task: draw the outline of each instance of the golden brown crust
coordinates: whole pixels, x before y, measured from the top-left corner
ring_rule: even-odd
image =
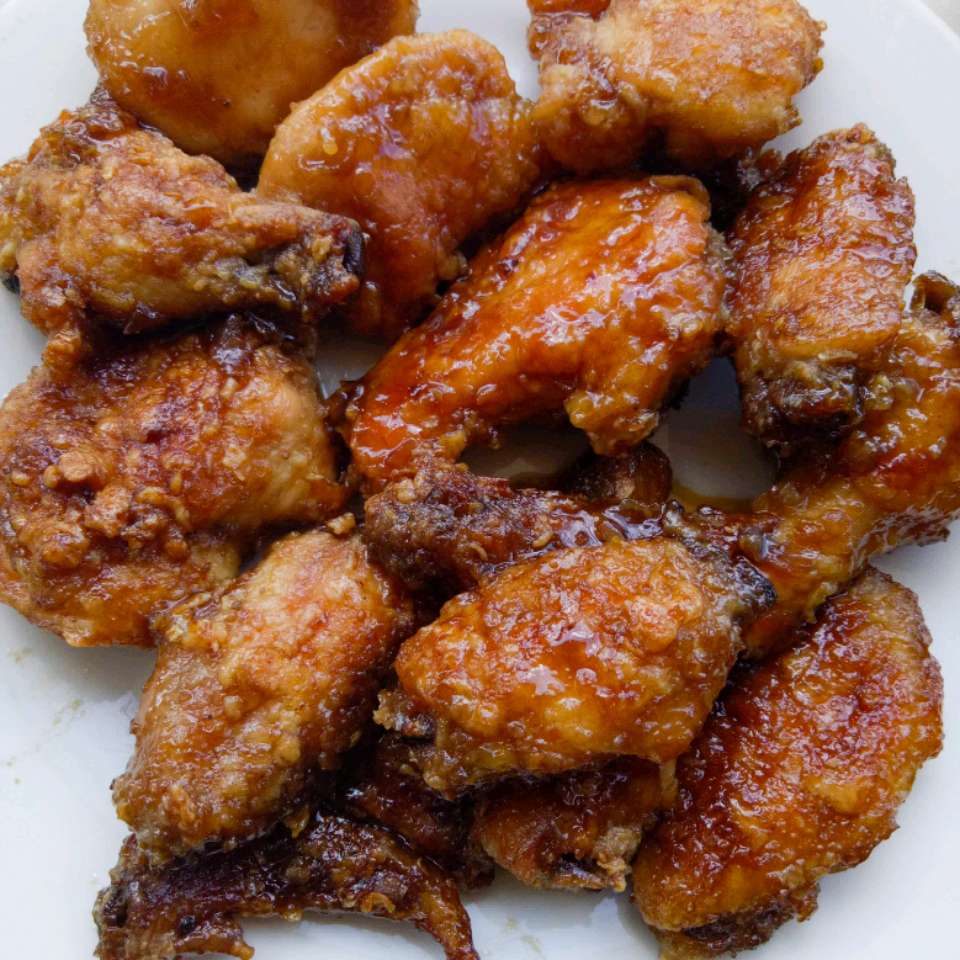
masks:
[[[686,177],[559,184],[537,198],[507,234],[474,258],[470,275],[448,292],[433,315],[420,327],[406,334],[355,389],[345,425],[357,469],[371,488],[416,472],[419,464],[437,458],[453,461],[472,442],[494,438],[500,426],[564,409],[573,424],[586,431],[597,453],[616,453],[638,444],[657,426],[660,410],[676,387],[710,360],[723,323],[724,267],[721,242],[708,223],[709,210],[703,185]]]
[[[417,761],[429,786],[448,795],[483,781],[519,773],[542,775],[567,771],[623,754],[664,763],[687,749],[722,687],[741,647],[739,618],[750,614],[757,599],[725,558],[663,537],[629,543],[616,539],[595,548],[568,548],[512,567],[446,604],[437,620],[404,643],[395,663],[399,689],[382,694],[378,722],[405,735],[430,738],[417,751]]]
[[[703,957],[759,945],[794,914],[804,919],[815,907],[817,881],[825,875],[857,865],[896,828],[895,815],[922,764],[940,751],[942,686],[938,665],[928,652],[929,637],[914,595],[877,571],[869,571],[823,609],[815,626],[799,632],[794,649],[769,663],[737,675],[691,751],[678,762],[679,801],[661,827],[642,846],[634,870],[634,897],[647,923],[674,936],[667,938],[675,957]]]
[[[579,771],[539,781],[508,783],[484,795],[478,804],[473,833],[481,847],[500,866],[529,886],[554,889],[624,890],[631,863],[643,835],[656,821],[658,812],[673,803],[673,763],[660,768],[646,761],[622,757],[595,770]]]
[[[134,730],[138,745],[127,771],[113,785],[118,815],[134,829],[142,852],[162,861],[212,843],[234,843],[264,832],[301,801],[314,772],[335,768],[341,754],[356,742],[369,721],[382,680],[402,639],[412,630],[410,602],[370,560],[357,535],[341,540],[323,531],[290,535],[277,543],[254,569],[213,594],[198,594],[164,613],[155,626],[160,639],[157,665],[145,689]]]
[[[162,607],[188,594],[214,588],[233,576],[263,529],[316,522],[340,508],[349,491],[338,483],[337,455],[309,363],[285,345],[275,331],[248,318],[234,317],[205,331],[161,339],[111,337],[64,374],[42,366],[9,395],[0,414],[0,597],[33,621],[77,645],[151,643],[146,621]]]
[[[415,0],[92,0],[86,22],[88,49],[106,87],[125,108],[166,133],[186,151],[208,154],[236,166],[253,166],[264,153],[277,124],[287,116],[291,104],[312,94],[343,68],[366,55],[397,34],[414,32],[418,11]]]
[[[800,121],[792,100],[820,71],[821,26],[794,0],[528,0],[533,17],[530,33],[530,50],[540,63],[541,95],[533,114],[550,152],[562,165],[579,172],[610,170],[631,164],[655,147],[688,169],[701,169],[760,145],[795,126]]]
[[[98,957],[102,960],[173,960],[184,955],[215,953],[250,960],[254,952],[243,939],[239,918],[277,916],[295,920],[305,911],[353,912],[409,922],[433,936],[444,948],[447,960],[478,960],[472,941],[470,922],[453,880],[385,829],[317,811],[294,836],[286,826],[278,826],[270,835],[235,849],[175,863],[152,873],[132,837],[125,843],[110,886],[100,893],[94,912],[99,931]]]
[[[787,157],[781,169],[756,190],[728,237],[735,256],[736,277],[731,304],[731,335],[736,345],[735,361],[742,390],[746,428],[769,444],[783,446],[812,437],[830,437],[846,431],[861,417],[867,378],[882,367],[901,323],[904,293],[917,255],[913,244],[914,198],[907,181],[895,179],[893,155],[864,125],[826,135]]]
[[[361,295],[347,310],[354,329],[394,339],[435,304],[438,284],[456,279],[464,272],[463,241],[519,207],[539,176],[538,146],[530,120],[530,104],[518,96],[501,54],[486,41],[464,30],[395,39],[371,56],[347,70],[295,110],[278,129],[262,168],[258,192],[268,197],[291,200],[356,219],[368,235],[367,270]]]
[[[270,202],[243,192],[220,165],[207,157],[189,157],[158,132],[145,129],[100,91],[82,109],[65,113],[43,130],[31,149],[27,162],[15,161],[0,170],[0,273],[18,278],[24,315],[47,334],[94,316],[129,332],[157,328],[212,312],[266,306],[316,319],[357,289],[363,239],[355,222],[286,202]]]

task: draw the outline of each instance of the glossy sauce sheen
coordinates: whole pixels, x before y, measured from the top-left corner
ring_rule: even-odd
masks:
[[[371,488],[416,472],[418,463],[435,458],[454,460],[471,442],[494,439],[499,426],[564,409],[574,426],[586,431],[597,453],[614,453],[639,443],[658,425],[660,409],[677,386],[709,361],[723,323],[724,268],[720,241],[709,226],[706,193],[697,181],[673,177],[562,184],[539,196],[513,228],[474,259],[469,276],[450,290],[429,320],[400,340],[357,387],[347,411],[346,431],[356,468]]]

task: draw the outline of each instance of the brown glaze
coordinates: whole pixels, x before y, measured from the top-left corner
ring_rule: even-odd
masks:
[[[459,249],[465,240],[520,206],[539,176],[538,147],[530,120],[530,104],[518,96],[501,54],[486,41],[464,30],[394,39],[376,53],[343,72],[311,98],[298,105],[277,130],[261,172],[258,193],[267,197],[294,201],[356,219],[369,237],[366,255],[367,269],[361,294],[346,311],[351,324],[357,331],[393,339],[435,305],[437,287],[462,275],[467,264]]]
[[[106,87],[122,106],[163,131],[188,152],[210,154],[225,163],[252,167],[265,152],[276,125],[288,115],[291,103],[311,95],[340,70],[371,52],[396,34],[413,33],[419,9],[415,0],[91,0],[86,22],[88,49]]]
[[[15,161],[0,170],[0,274],[18,278],[24,315],[47,334],[94,316],[130,333],[169,325],[211,312],[267,306],[315,319],[358,288],[362,241],[358,226],[350,220],[288,203],[269,202],[244,193],[220,165],[209,158],[187,156],[160,134],[143,128],[100,91],[84,108],[63,114],[40,133],[25,162]]]
[[[791,101],[820,71],[821,24],[816,23],[796,0],[573,0],[527,0],[533,16],[529,39],[532,54],[539,60],[542,92],[533,115],[550,153],[563,165],[577,172],[604,171],[632,164],[650,151],[662,152],[688,169],[709,168],[719,161],[763,144],[796,125],[800,118]]]
[[[443,946],[448,960],[476,960],[469,919],[452,879],[385,829],[320,812],[313,814],[296,834],[281,824],[268,836],[232,850],[178,862],[154,873],[130,837],[124,846],[110,886],[99,895],[94,914],[99,930],[99,960],[174,960],[184,955],[215,953],[250,960],[254,952],[243,939],[239,918],[276,916],[295,921],[306,911],[353,912],[411,923],[430,934]]]
[[[731,306],[731,335],[736,345],[735,361],[742,390],[745,427],[769,445],[786,446],[813,436],[828,437],[845,432],[863,415],[864,392],[870,375],[882,367],[902,321],[904,291],[911,277],[917,251],[913,245],[914,199],[907,181],[895,179],[893,155],[865,126],[822,136],[806,149],[789,155],[780,170],[755,192],[729,235],[737,270]]]
[[[256,567],[215,593],[195,595],[162,615],[154,626],[159,639],[158,663],[146,686],[134,726],[137,748],[125,774],[112,785],[118,815],[134,829],[140,849],[154,860],[165,860],[208,844],[233,843],[264,832],[302,800],[313,773],[338,766],[340,756],[357,741],[369,721],[379,688],[401,641],[413,630],[410,604],[386,576],[371,564],[357,535],[341,540],[324,531],[290,535],[276,544]]]
[[[679,801],[661,827],[643,844],[634,869],[634,897],[645,920],[664,936],[666,958],[698,958],[757,946],[790,917],[806,918],[815,909],[818,880],[825,875],[857,865],[896,828],[895,816],[922,764],[941,750],[942,684],[938,666],[928,652],[929,638],[914,594],[879,573],[869,570],[846,592],[824,607],[815,626],[802,628],[791,651],[758,668],[739,672],[690,752],[678,762]]]
[[[914,303],[891,350],[888,366],[871,380],[863,420],[838,447],[804,455],[756,505],[755,529],[741,539],[742,548],[776,587],[778,604],[748,630],[747,641],[752,653],[761,656],[780,643],[798,619],[811,619],[818,606],[852,579],[872,557],[906,542],[927,542],[945,537],[947,525],[960,511],[960,485],[957,481],[960,435],[960,290],[944,278],[930,273],[918,281]]]
[[[234,576],[261,532],[275,526],[314,523],[340,509],[349,491],[338,483],[337,457],[310,365],[271,329],[250,318],[234,317],[203,332],[161,339],[111,337],[64,373],[42,366],[10,394],[0,411],[0,597],[33,621],[77,645],[151,643],[147,619],[173,601],[193,592],[212,589]]]
[[[472,263],[470,275],[451,289],[428,321],[404,336],[354,390],[345,427],[357,469],[371,489],[415,472],[424,461],[438,458],[453,461],[471,442],[494,440],[498,427],[563,409],[576,427],[586,431],[597,453],[616,453],[638,444],[657,426],[660,410],[676,388],[710,360],[723,323],[724,264],[719,237],[709,228],[706,194],[698,181],[675,177],[561,184],[541,195],[505,236],[485,249]]]
[[[622,757],[595,770],[577,771],[540,781],[508,783],[483,796],[479,802],[473,830],[477,841],[496,863],[529,886],[554,889],[624,890],[633,857],[644,833],[656,823],[658,813],[672,803],[675,790],[671,763],[660,767],[645,761]]]

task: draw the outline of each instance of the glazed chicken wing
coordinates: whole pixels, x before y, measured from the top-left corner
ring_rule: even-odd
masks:
[[[907,181],[895,179],[893,154],[866,128],[861,126],[823,136],[806,149],[790,154],[779,171],[755,192],[730,233],[736,268],[730,331],[736,346],[735,361],[741,385],[746,428],[768,444],[783,447],[812,436],[827,437],[844,432],[862,416],[864,394],[870,375],[881,369],[901,323],[904,295],[917,256],[913,243],[914,199]]]
[[[291,103],[312,94],[337,73],[395,35],[414,31],[418,11],[417,0],[91,0],[86,22],[88,49],[106,87],[123,107],[170,136],[183,149],[212,156],[229,165],[252,166],[264,153],[277,124],[287,116]]]
[[[247,317],[233,317],[209,330],[173,338],[132,340],[115,335],[63,375],[42,366],[9,395],[0,412],[0,597],[33,621],[77,645],[150,643],[147,619],[169,603],[191,593],[211,589],[234,576],[262,530],[275,526],[314,523],[340,509],[348,491],[338,483],[337,455],[309,364],[271,329]]]
[[[285,826],[279,826],[268,836],[233,849],[175,863],[153,872],[131,836],[124,846],[110,886],[99,895],[94,914],[100,934],[97,956],[102,960],[175,960],[185,955],[212,953],[250,960],[254,952],[244,941],[239,918],[277,916],[292,920],[306,911],[352,912],[410,922],[434,937],[443,947],[448,960],[476,960],[469,919],[452,879],[387,830],[316,811],[295,835]]]
[[[465,30],[397,39],[343,73],[308,100],[298,105],[277,131],[262,169],[258,191],[267,197],[294,201],[357,219],[368,236],[366,277],[360,297],[347,312],[355,330],[394,339],[435,304],[437,284],[457,278],[466,266],[459,247],[469,237],[519,206],[539,175],[538,146],[530,120],[530,104],[518,96],[501,54],[490,44]]]
[[[652,151],[661,151],[688,169],[701,169],[771,140],[800,122],[792,100],[820,71],[821,28],[795,0],[528,0],[533,16],[530,37],[531,52],[539,61],[542,92],[534,115],[550,153],[564,166],[579,172],[608,170],[630,164]]]
[[[160,861],[210,843],[230,843],[263,833],[304,799],[312,774],[337,766],[339,756],[355,743],[369,721],[380,685],[401,640],[412,629],[412,612],[403,594],[368,559],[359,538],[338,539],[329,533],[318,531],[281,539],[255,568],[215,593],[192,596],[160,617],[155,627],[160,639],[157,665],[147,685],[134,726],[137,748],[126,773],[113,784],[118,815],[133,827],[142,852]]]
[[[657,426],[660,410],[676,388],[710,360],[723,323],[724,267],[722,242],[709,226],[706,193],[696,180],[674,177],[561,184],[539,196],[504,237],[487,247],[471,264],[471,274],[448,292],[433,315],[420,327],[406,334],[358,385],[347,408],[345,429],[358,471],[372,490],[400,477],[413,475],[426,460],[455,460],[472,441],[494,439],[500,426],[564,410],[574,426],[586,431],[597,453],[616,453],[638,444]]]
[[[815,908],[819,878],[858,864],[896,828],[895,816],[923,762],[940,752],[942,684],[938,667],[928,651],[929,637],[913,594],[881,574],[870,570],[846,592],[825,606],[815,626],[802,629],[793,650],[760,667],[738,674],[692,750],[678,762],[679,799],[666,821],[642,846],[634,870],[634,896],[642,914],[664,939],[665,957],[690,960],[753,947],[767,940],[778,926],[793,917],[805,920]]]
[[[131,333],[218,311],[267,305],[315,318],[357,289],[363,242],[357,225],[349,220],[292,204],[269,202],[243,192],[218,163],[205,157],[189,157],[158,132],[144,129],[102,93],[97,93],[86,107],[64,114],[40,134],[26,161],[15,161],[0,170],[0,274],[17,277],[25,317],[49,334],[92,315]]]

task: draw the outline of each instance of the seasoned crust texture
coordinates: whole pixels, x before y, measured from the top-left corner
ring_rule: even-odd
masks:
[[[634,869],[634,897],[645,920],[664,935],[667,957],[697,958],[753,947],[765,941],[779,925],[794,916],[804,920],[814,909],[819,878],[856,865],[896,828],[895,816],[922,764],[941,750],[942,683],[938,666],[927,650],[930,640],[914,595],[884,575],[870,569],[844,593],[826,604],[814,626],[802,628],[791,651],[761,666],[738,673],[690,752],[678,761],[679,800],[664,822],[643,844]]]
[[[229,165],[252,168],[264,154],[277,124],[287,116],[291,104],[312,94],[336,74],[397,34],[413,33],[418,15],[417,0],[91,0],[85,26],[90,54],[106,87],[123,107],[170,136],[181,148],[196,154],[208,154]]]
[[[895,179],[895,161],[889,150],[864,125],[828,134],[787,157],[781,169],[757,189],[729,234],[736,270],[731,306],[731,336],[736,346],[735,361],[741,386],[746,428],[769,445],[783,447],[812,438],[828,438],[845,432],[862,417],[864,396],[870,375],[882,368],[901,324],[904,292],[912,275],[917,252],[913,244],[914,198],[907,181]]]
[[[276,916],[291,919],[306,911],[352,912],[412,923],[432,936],[444,947],[447,960],[479,960],[473,947],[470,920],[460,900],[456,884],[449,876],[385,829],[319,811],[311,815],[296,833],[281,824],[265,837],[236,848],[178,862],[153,872],[131,836],[122,848],[119,863],[111,874],[111,885],[100,894],[93,914],[99,930],[99,960],[174,960],[185,955],[215,953],[250,960],[254,951],[244,941],[239,918]]]
[[[340,509],[349,491],[338,482],[337,450],[329,433],[311,366],[271,328],[246,317],[233,317],[204,331],[163,339],[110,337],[66,373],[40,367],[7,397],[0,414],[0,597],[30,619],[76,645],[151,644],[147,620],[169,603],[194,592],[211,589],[234,576],[261,532],[273,527],[313,523]]]
[[[290,535],[276,543],[256,567],[217,592],[193,596],[162,615],[154,626],[160,638],[157,665],[146,687],[134,726],[137,747],[126,772],[112,786],[118,815],[134,829],[141,850],[155,860],[164,860],[210,844],[234,843],[263,833],[302,801],[313,773],[338,766],[340,755],[356,742],[368,723],[381,683],[399,644],[412,628],[412,609],[402,592],[370,561],[357,535],[342,540],[324,531]]]
[[[371,489],[415,472],[425,460],[454,460],[471,442],[492,440],[503,425],[564,410],[573,425],[585,431],[598,454],[619,453],[641,442],[658,424],[660,409],[677,388],[711,359],[724,322],[723,299],[726,283],[722,242],[708,224],[709,208],[703,185],[689,178],[665,177],[559,184],[538,197],[515,225],[474,259],[469,276],[449,290],[432,316],[421,326],[407,333],[354,389],[344,425],[358,471]]]
[[[529,37],[531,52],[539,60],[542,91],[533,115],[551,155],[564,166],[579,173],[603,171],[629,165],[653,149],[689,169],[708,169],[719,161],[760,146],[800,122],[792,100],[820,72],[821,25],[794,0],[527,0],[533,16]]]
[[[129,332],[168,326],[212,312],[267,306],[315,320],[358,288],[363,239],[357,224],[347,219],[289,203],[271,202],[243,192],[216,160],[184,154],[159,132],[143,128],[100,90],[85,107],[64,113],[40,133],[25,161],[15,161],[0,169],[0,274],[17,277],[25,316],[47,334],[94,317]]]
[[[368,236],[367,269],[361,294],[346,310],[355,330],[394,339],[435,304],[437,286],[461,276],[466,266],[460,247],[469,237],[520,207],[539,176],[538,144],[530,119],[531,104],[518,96],[501,54],[490,43],[466,31],[396,38],[374,54],[344,72],[308,100],[298,105],[278,129],[262,168],[258,190],[263,196],[291,200],[357,220]]]

